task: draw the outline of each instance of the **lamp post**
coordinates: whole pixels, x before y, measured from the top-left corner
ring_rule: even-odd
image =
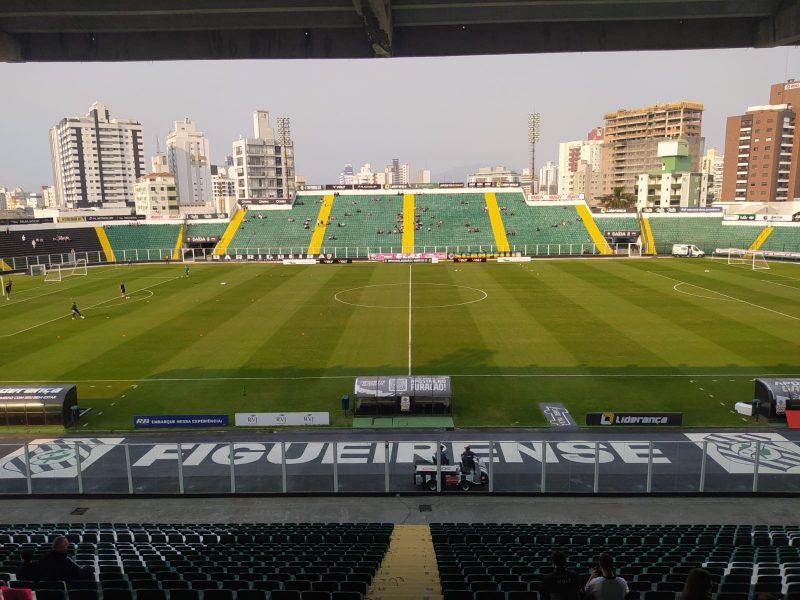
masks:
[[[531,162],[530,175],[531,179],[530,186],[530,193],[531,195],[535,194],[535,148],[540,139],[540,113],[536,112],[528,114],[528,138],[531,148]]]

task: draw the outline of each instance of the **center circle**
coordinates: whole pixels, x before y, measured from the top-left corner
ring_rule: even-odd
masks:
[[[357,287],[339,291],[334,296],[334,300],[347,305],[365,308],[376,308],[409,309],[409,284],[411,305],[411,309],[430,308],[443,308],[467,305],[485,300],[489,295],[482,289],[453,284],[425,283],[403,283],[377,284]]]

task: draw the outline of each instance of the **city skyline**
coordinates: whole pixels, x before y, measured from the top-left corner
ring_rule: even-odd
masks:
[[[175,121],[190,117],[209,139],[212,163],[221,164],[239,136],[249,137],[252,111],[265,110],[291,118],[297,158],[296,172],[314,183],[336,182],[343,164],[388,164],[399,154],[414,170],[431,169],[434,180],[464,179],[479,166],[504,165],[521,172],[529,160],[526,127],[528,111],[542,113],[542,139],[537,148],[537,169],[549,161],[558,162],[558,143],[583,138],[588,130],[603,123],[603,115],[614,110],[685,99],[705,104],[702,129],[706,149],[724,147],[726,117],[742,113],[745,106],[763,104],[764,89],[773,83],[800,76],[800,55],[795,47],[778,49],[535,55],[382,60],[194,62],[186,63],[2,64],[0,74],[8,89],[31,91],[4,96],[5,117],[0,124],[0,185],[33,191],[53,183],[47,132],[64,117],[84,115],[94,100],[105,103],[116,117],[142,122],[146,157],[155,152],[157,137],[162,146]],[[201,95],[189,84],[207,77],[215,82],[213,89]],[[723,77],[735,67],[750,73],[746,88],[738,79]],[[532,69],[542,74],[533,81],[520,75]],[[671,68],[669,79],[659,76]]]

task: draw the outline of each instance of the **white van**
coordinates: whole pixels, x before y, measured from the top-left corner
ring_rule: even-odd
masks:
[[[696,246],[692,244],[674,244],[672,248],[672,256],[677,257],[702,257],[706,254]]]

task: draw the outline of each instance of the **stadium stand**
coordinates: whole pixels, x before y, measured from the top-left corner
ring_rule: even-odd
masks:
[[[341,196],[335,197],[323,243],[323,248],[345,248],[352,249],[359,248],[359,255],[365,255],[364,249],[388,251],[402,252],[403,214],[403,194],[377,194],[375,195]]]
[[[228,224],[227,222],[214,222],[212,223],[199,222],[195,223],[188,223],[185,229],[184,237],[194,236],[215,237],[221,237],[225,231]]]
[[[526,245],[528,254],[559,254],[558,245],[562,246],[561,253],[565,254],[570,253],[570,244],[572,244],[572,254],[579,254],[582,244],[587,252],[592,252],[593,242],[583,223],[579,218],[574,206],[570,205],[547,205],[527,206],[521,193],[516,193],[498,193],[497,198],[500,205],[511,248],[522,250]]]
[[[121,225],[105,227],[105,231],[115,255],[116,261],[133,260],[154,260],[172,257],[181,227],[175,224],[147,224],[145,225]]]
[[[775,227],[769,236],[760,247],[760,250],[800,252],[800,227],[794,226],[789,227],[785,226],[783,227]]]
[[[301,196],[290,211],[275,211],[253,210],[247,211],[226,250],[227,254],[245,253],[266,252],[290,251],[302,253],[306,251],[313,231],[322,196]]]
[[[800,545],[800,526],[695,525],[508,524],[434,523],[430,527],[445,600],[538,599],[536,592],[544,575],[551,572],[550,555],[554,549],[565,551],[572,569],[587,575],[600,552],[608,552],[614,557],[618,575],[626,579],[631,590],[625,600],[678,600],[688,573],[692,568],[702,567],[711,573],[714,583],[715,600],[755,600],[762,592],[793,600],[800,598]]]
[[[14,587],[35,589],[37,600],[278,600],[282,599],[353,600],[363,598],[388,549],[393,525],[378,523],[336,524],[184,524],[44,523],[19,525],[0,524],[0,579]],[[58,535],[66,535],[71,542],[71,556],[79,565],[93,567],[96,581],[52,582],[17,581],[14,575],[21,549],[31,547],[39,557],[50,551],[50,542]]]
[[[630,214],[629,216],[614,216],[594,215],[595,221],[601,232],[613,230],[639,230],[639,225],[638,220],[634,214]]]
[[[717,248],[749,248],[764,227],[760,225],[726,225],[719,217],[685,217],[663,216],[649,215],[649,221],[658,254],[670,254],[672,245],[677,243],[694,244],[709,255]]]
[[[442,250],[446,247],[451,251],[491,251],[496,244],[483,193],[463,193],[441,194],[415,194],[415,208],[417,223],[415,234],[415,247],[417,252],[432,251],[436,248]]]
[[[103,252],[99,239],[93,227],[82,228],[46,229],[33,229],[6,231],[0,231],[0,257],[10,264],[10,258],[15,257],[52,255],[51,261],[55,263],[68,262],[68,255],[74,250],[76,254],[89,253],[89,262],[97,262],[103,259]],[[78,258],[86,258],[84,255]],[[60,261],[59,256],[63,257]]]

